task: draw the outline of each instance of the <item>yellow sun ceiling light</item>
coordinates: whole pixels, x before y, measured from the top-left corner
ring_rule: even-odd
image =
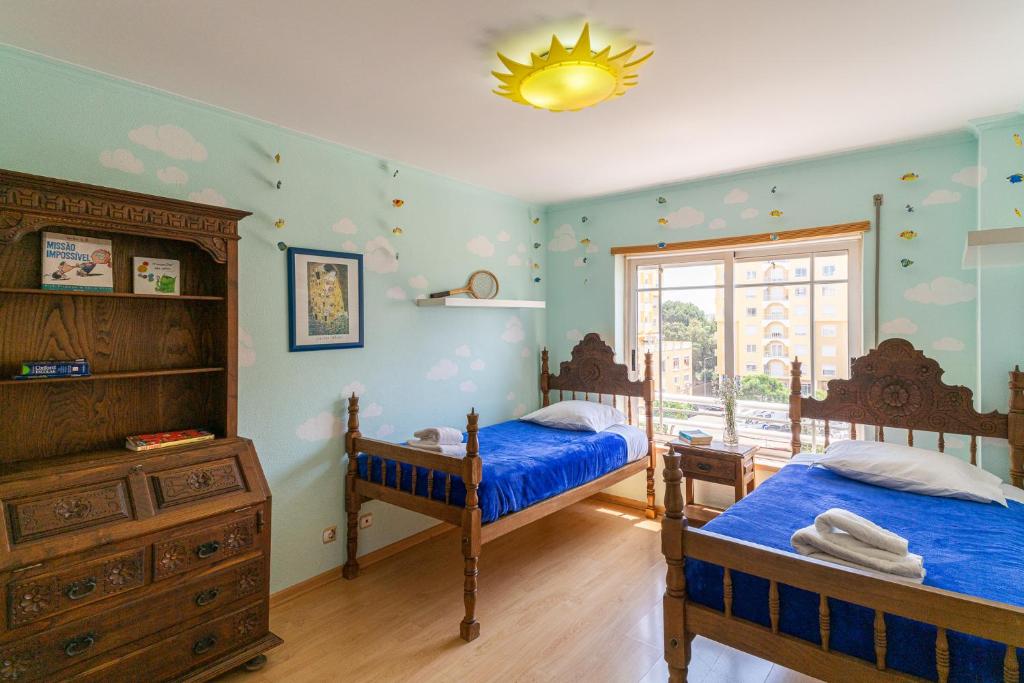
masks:
[[[610,56],[611,46],[606,46],[599,52],[591,50],[589,25],[585,23],[580,36],[572,50],[568,49],[553,35],[548,52],[541,55],[531,52],[531,64],[521,64],[500,53],[496,54],[510,73],[491,72],[501,83],[494,93],[518,103],[552,111],[576,111],[624,94],[638,83],[638,67],[653,55],[653,51],[634,61],[629,61],[636,49],[636,44],[614,56]]]

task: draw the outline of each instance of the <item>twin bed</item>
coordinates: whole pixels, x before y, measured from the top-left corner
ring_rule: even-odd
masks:
[[[630,425],[634,422],[634,399],[642,399],[646,415],[646,431],[638,436],[635,427],[613,427],[601,432],[568,431],[515,420],[479,429],[477,413],[467,415],[465,458],[362,437],[359,428],[357,396],[350,397],[345,447],[349,459],[346,481],[347,557],[342,576],[351,580],[358,575],[357,547],[359,510],[364,501],[375,498],[461,527],[463,561],[465,615],[460,624],[460,637],[469,642],[479,635],[480,625],[475,616],[479,556],[483,543],[572,504],[640,472],[647,472],[647,518],[655,518],[654,475],[656,466],[652,414],[653,388],[651,353],[646,354],[643,380],[630,380],[627,366],[615,363],[613,350],[592,332],[573,349],[571,360],[561,364],[558,375],[549,374],[547,350],[543,351],[540,384],[543,406],[549,406],[554,392],[558,400],[569,399],[622,405]]]
[[[755,491],[701,529],[690,528],[683,513],[680,457],[665,455],[666,517],[663,523],[663,549],[669,569],[664,603],[665,651],[671,682],[686,682],[692,637],[701,635],[827,681],[998,681],[1020,683],[1024,664],[1024,571],[1024,496],[1008,492],[1008,507],[898,491],[848,479],[825,469],[790,463]],[[790,405],[793,454],[799,453],[801,419],[824,420],[827,443],[830,421],[876,426],[876,440],[884,440],[886,427],[905,429],[912,446],[915,430],[937,432],[939,451],[944,450],[947,433],[969,436],[971,463],[975,464],[979,437],[1009,440],[1013,485],[1024,487],[1024,372],[1010,372],[1010,412],[975,413],[970,390],[941,383],[942,368],[906,341],[892,338],[852,364],[851,379],[830,381],[827,396],[821,401],[800,396],[800,365],[794,361]],[[791,534],[831,507],[847,508],[911,540],[913,552],[923,555],[928,573],[923,586],[795,555],[790,546]]]

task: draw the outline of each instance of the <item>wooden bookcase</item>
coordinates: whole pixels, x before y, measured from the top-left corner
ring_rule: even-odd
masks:
[[[0,661],[23,662],[21,680],[51,679],[58,673],[112,681],[146,670],[149,681],[187,675],[198,681],[246,661],[255,667],[264,661],[261,652],[281,642],[267,628],[270,533],[270,495],[252,442],[237,435],[237,223],[249,213],[0,170],[0,500],[0,580],[6,623],[0,626]],[[113,293],[41,290],[41,235],[45,230],[112,241]],[[181,296],[134,294],[133,256],[179,260]],[[64,603],[99,580],[90,567],[109,564],[111,555],[137,558],[131,568],[138,587],[96,602]],[[199,427],[216,433],[215,441],[135,454],[123,446],[128,435]],[[87,358],[91,377],[12,380],[24,360]],[[140,616],[130,635],[103,621],[114,607],[147,613],[147,604],[178,605],[183,605],[181,618],[168,622],[166,615]],[[40,619],[27,626],[19,593],[33,576],[48,587]],[[51,632],[69,632],[87,656],[45,652],[55,646],[38,635],[43,622]],[[230,592],[222,584],[241,567],[255,567],[258,577]],[[204,587],[209,595],[221,596],[221,603],[199,614],[191,593]],[[205,624],[216,624],[222,611],[226,636],[204,631]],[[137,642],[107,652],[102,644],[138,637]],[[187,627],[197,634],[194,642],[175,641]],[[168,657],[164,647],[182,648],[182,657]],[[104,629],[118,631],[102,640],[94,635]],[[233,633],[231,619],[241,620]]]

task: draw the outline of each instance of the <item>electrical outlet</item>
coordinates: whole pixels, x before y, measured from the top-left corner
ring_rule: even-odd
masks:
[[[337,526],[331,526],[326,528],[322,532],[322,542],[325,544],[331,543],[337,540]]]
[[[366,529],[372,526],[373,522],[373,513],[371,512],[360,515],[358,520],[360,529]]]

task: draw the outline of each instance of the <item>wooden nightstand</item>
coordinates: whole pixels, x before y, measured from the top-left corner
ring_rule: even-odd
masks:
[[[751,445],[730,446],[716,440],[707,446],[693,446],[673,439],[668,445],[672,452],[681,456],[681,466],[685,480],[685,513],[690,523],[700,526],[720,514],[723,509],[694,503],[693,481],[698,480],[734,486],[734,500],[738,501],[754,489],[754,457],[759,447]]]

